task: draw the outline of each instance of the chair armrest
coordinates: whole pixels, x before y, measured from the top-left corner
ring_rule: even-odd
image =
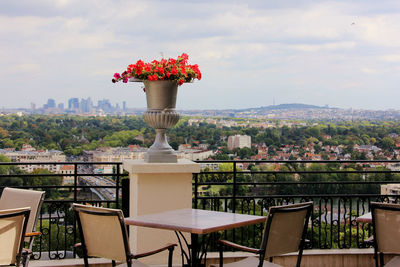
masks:
[[[137,254],[131,254],[131,258],[136,259],[152,255],[166,250],[173,250],[175,246],[178,246],[175,244],[168,244],[163,247],[155,250],[143,253]]]
[[[25,237],[30,237],[39,236],[43,233],[39,232],[28,232],[30,233],[25,233]]]
[[[24,256],[27,255],[31,255],[32,254],[32,250],[31,249],[23,248],[22,247],[22,252],[20,253]]]
[[[259,249],[244,246],[225,240],[218,240],[218,244],[219,243],[223,245],[231,247],[238,250],[249,252],[260,254],[261,250]]]

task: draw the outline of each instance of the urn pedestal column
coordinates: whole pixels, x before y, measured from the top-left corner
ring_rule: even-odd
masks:
[[[122,167],[129,172],[130,182],[130,217],[166,211],[192,207],[192,183],[193,173],[200,173],[200,164],[185,159],[181,159],[176,163],[146,163],[142,160],[125,160]],[[177,239],[174,231],[155,229],[143,227],[130,226],[130,233],[129,237],[131,249],[134,253],[140,253],[153,250],[167,243],[177,243]],[[142,261],[147,264],[165,264],[168,257],[167,252],[140,259]],[[180,248],[174,249],[174,266],[181,263]],[[190,240],[190,235],[186,235],[186,239]]]

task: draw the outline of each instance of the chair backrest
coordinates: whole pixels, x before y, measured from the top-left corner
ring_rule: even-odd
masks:
[[[21,253],[24,242],[23,241],[27,225],[28,218],[30,213],[30,207],[25,207],[25,208],[2,210],[0,212],[0,265],[14,265],[18,266],[20,261]]]
[[[27,227],[27,232],[36,232],[36,225],[40,212],[41,207],[44,200],[44,191],[39,191],[13,188],[5,187],[0,198],[0,210],[5,209],[12,209],[26,207],[30,207],[31,211],[28,222]]]
[[[121,210],[96,207],[77,204],[73,204],[75,215],[81,235],[81,241],[85,256],[101,257],[122,262],[127,262],[127,256],[130,252],[127,233],[123,215]]]
[[[379,203],[375,202],[371,202],[370,206],[372,215],[372,219],[374,235],[374,240],[375,244],[374,247],[376,251],[386,253],[400,254],[400,204]]]
[[[272,257],[292,252],[297,252],[303,244],[305,237],[309,218],[313,208],[313,202],[305,202],[307,203],[292,204],[290,205],[270,207],[267,221],[265,226],[263,239],[261,249],[265,251],[265,257]]]

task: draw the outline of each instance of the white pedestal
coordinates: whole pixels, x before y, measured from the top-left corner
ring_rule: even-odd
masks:
[[[179,160],[178,163],[146,163],[141,160],[127,160],[123,162],[123,168],[129,172],[130,180],[130,217],[177,209],[192,208],[192,181],[193,173],[200,173],[200,165],[188,160]],[[173,231],[155,229],[131,226],[129,239],[132,252],[139,253],[156,249],[167,243],[177,243],[177,239]],[[168,259],[167,252],[141,259],[140,261],[149,264],[166,264]],[[174,254],[174,263],[181,263],[180,249],[177,247]]]

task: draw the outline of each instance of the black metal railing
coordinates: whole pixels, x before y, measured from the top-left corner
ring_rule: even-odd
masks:
[[[400,184],[400,160],[391,161],[196,161],[202,165],[202,173],[194,174],[193,189],[193,208],[224,211],[258,215],[266,215],[270,206],[309,201],[314,201],[314,209],[308,233],[308,238],[311,242],[309,248],[329,249],[334,248],[364,248],[370,245],[363,241],[372,234],[371,225],[358,223],[356,218],[370,211],[369,205],[371,201],[386,202],[399,202],[400,190],[393,190],[388,194],[381,194],[381,185],[394,184]],[[262,236],[263,225],[253,226],[225,232],[225,237],[244,245],[257,247]]]
[[[202,209],[217,210],[266,216],[269,206],[306,201],[314,201],[314,210],[309,229],[310,248],[363,248],[369,245],[363,241],[373,233],[370,225],[357,223],[355,218],[368,212],[370,201],[393,202],[400,202],[399,193],[381,194],[380,187],[387,184],[400,184],[400,160],[392,161],[197,161],[202,167],[202,172],[193,176],[193,207]],[[0,189],[7,186],[46,191],[46,198],[38,221],[38,229],[43,235],[37,239],[34,247],[35,259],[61,259],[77,255],[72,245],[79,241],[71,209],[72,203],[87,203],[109,207],[122,208],[127,217],[129,208],[129,181],[126,174],[121,171],[121,162],[14,162],[12,163],[0,163]],[[257,246],[260,240],[264,225],[255,225],[221,233],[223,237],[250,246]],[[49,172],[40,171],[26,172],[19,170],[24,167],[47,168],[51,165],[60,167],[68,165],[72,166],[69,173]],[[60,184],[60,178],[73,177],[71,184]],[[108,165],[109,173],[104,173],[95,169]],[[105,183],[95,184],[104,177]],[[217,249],[211,245],[211,250]]]
[[[40,237],[36,238],[33,249],[34,255],[34,259],[62,259],[70,257],[75,257],[77,252],[74,248],[74,244],[78,242],[79,236],[76,232],[76,227],[72,210],[72,203],[88,203],[93,205],[106,207],[119,208],[123,210],[125,215],[128,216],[128,201],[120,201],[128,194],[124,191],[129,190],[129,184],[126,183],[126,174],[122,174],[121,167],[122,163],[115,162],[12,162],[0,162],[0,189],[9,186],[20,188],[46,191],[45,198],[38,221],[37,228],[42,234]],[[109,171],[105,173],[95,168],[108,167]]]

